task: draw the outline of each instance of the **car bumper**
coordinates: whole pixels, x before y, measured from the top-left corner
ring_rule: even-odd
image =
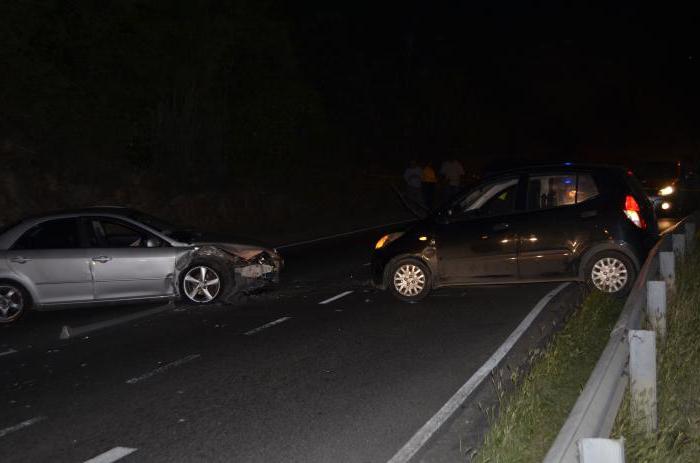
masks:
[[[371,282],[373,287],[383,290],[386,289],[385,273],[385,269],[389,259],[385,256],[379,253],[375,253],[371,260]]]

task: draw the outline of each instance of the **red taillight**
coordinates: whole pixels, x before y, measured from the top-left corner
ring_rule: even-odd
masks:
[[[640,213],[640,209],[639,205],[633,196],[627,195],[625,199],[624,212],[631,222],[632,221],[638,228],[646,229],[647,224],[641,216]]]
[[[640,212],[640,209],[638,204],[634,197],[630,195],[627,195],[625,199],[625,210],[631,211]]]

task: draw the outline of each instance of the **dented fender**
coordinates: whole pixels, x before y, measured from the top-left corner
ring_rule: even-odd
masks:
[[[226,300],[239,293],[261,288],[279,282],[279,273],[283,265],[283,261],[276,250],[253,246],[223,243],[197,245],[187,248],[176,258],[174,281],[176,294],[180,296],[180,283],[182,272],[189,268],[193,260],[201,258],[217,262],[225,269],[229,271],[228,275],[233,283],[221,297]]]

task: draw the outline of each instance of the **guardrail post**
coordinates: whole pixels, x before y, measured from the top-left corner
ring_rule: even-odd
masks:
[[[686,246],[689,252],[694,250],[696,225],[689,222],[685,224],[685,232],[687,241]]]
[[[666,336],[666,312],[667,302],[666,281],[647,281],[647,314],[653,328],[658,335],[662,343]]]
[[[649,434],[655,432],[657,428],[657,405],[656,382],[656,350],[655,335],[654,331],[636,330],[630,330],[628,336],[630,351],[629,367],[630,375],[631,407],[631,416],[635,423],[643,431]]]
[[[670,289],[673,289],[675,284],[675,253],[670,251],[663,251],[659,253],[660,276],[666,283]]]
[[[579,454],[579,463],[625,463],[624,448],[624,439],[617,440],[598,438],[584,438],[579,440],[578,444]]]
[[[685,254],[686,237],[684,233],[672,233],[672,238],[673,252],[679,256],[679,258],[683,258]]]

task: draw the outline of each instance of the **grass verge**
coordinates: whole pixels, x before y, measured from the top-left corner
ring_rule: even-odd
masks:
[[[505,394],[502,385],[495,380],[499,396],[499,412],[492,422],[483,445],[473,459],[478,462],[541,462],[559,431],[579,395],[609,338],[609,334],[620,314],[624,302],[596,293],[588,296],[580,308],[575,311],[562,330],[555,335],[545,349],[532,353],[530,371],[518,382],[518,372],[514,372],[510,379],[518,384],[511,394]]]
[[[670,301],[667,318],[668,335],[665,344],[657,343],[657,391],[659,424],[657,433],[649,436],[639,433],[630,415],[629,396],[625,398],[613,431],[614,438],[625,437],[626,462],[700,462],[700,253],[696,252],[687,257],[679,267],[677,277],[677,291]]]

